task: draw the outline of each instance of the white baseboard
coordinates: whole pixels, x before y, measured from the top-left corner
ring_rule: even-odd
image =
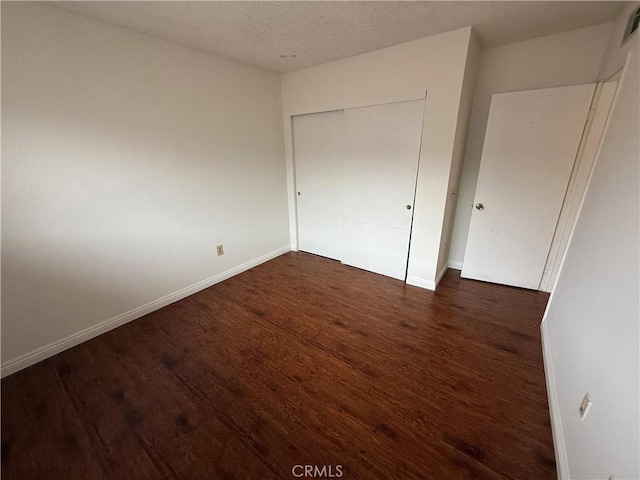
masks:
[[[435,292],[437,286],[442,278],[446,272],[448,268],[448,264],[445,264],[442,269],[438,272],[436,276],[435,281],[427,280],[418,277],[410,276],[407,277],[406,282],[409,285],[415,286],[427,289]]]
[[[450,260],[448,262],[448,267],[452,269],[461,270],[462,270],[463,264],[463,262],[462,262]]]
[[[544,319],[541,324],[541,334],[545,375],[546,380],[552,430],[557,469],[558,479],[570,479],[568,461],[560,416],[559,403],[557,397],[557,391],[556,387],[549,341],[546,321]]]
[[[448,269],[448,264],[445,264],[437,274],[436,276],[435,283],[436,288],[437,286],[440,282],[442,278]]]
[[[435,291],[436,286],[435,282],[423,279],[418,277],[408,276],[405,282],[409,285],[415,286],[423,288],[430,290]]]
[[[1,378],[5,377],[45,359],[97,336],[182,299],[245,271],[285,253],[289,251],[291,246],[287,245],[278,249],[196,283],[182,289],[100,323],[22,355],[1,365]]]

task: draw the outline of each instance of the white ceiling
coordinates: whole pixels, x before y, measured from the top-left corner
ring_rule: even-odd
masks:
[[[485,46],[494,46],[533,38],[610,21],[624,8],[625,2],[609,1],[468,1],[461,2],[349,1],[282,2],[278,1],[247,2],[243,1],[219,2],[161,1],[75,1],[48,3],[56,7],[158,37],[278,72],[291,71],[472,25]],[[294,51],[300,54],[299,59],[286,61],[278,57],[277,52]]]

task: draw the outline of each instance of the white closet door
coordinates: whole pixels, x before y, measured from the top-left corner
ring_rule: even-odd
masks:
[[[342,229],[342,186],[343,182],[342,163],[344,144],[344,133],[343,110],[303,115],[293,117],[293,128],[298,224],[298,241],[300,250],[338,260],[342,258],[343,234]]]
[[[344,247],[342,263],[403,280],[406,276],[407,261],[423,118],[424,101],[419,100],[398,103],[350,109],[345,110],[344,117],[345,132],[344,179],[344,206],[343,211]]]
[[[493,95],[490,109],[473,209],[462,272],[463,277],[532,289],[538,289],[587,117],[595,85],[582,85]]]

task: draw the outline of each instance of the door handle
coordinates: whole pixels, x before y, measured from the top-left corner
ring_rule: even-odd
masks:
[[[476,209],[479,210],[484,210],[484,205],[481,203],[477,203],[475,206]]]
[[[407,210],[411,210],[412,206],[409,204],[407,204],[406,207]]]

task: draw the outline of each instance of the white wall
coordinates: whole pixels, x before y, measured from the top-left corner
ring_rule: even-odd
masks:
[[[639,252],[640,232],[640,83],[639,34],[633,43],[635,50],[623,74],[610,119],[571,240],[542,325],[545,351],[545,362],[555,441],[560,472],[563,478],[580,479],[608,478],[611,474],[617,479],[640,479],[640,394],[640,340],[640,257]],[[590,393],[593,404],[585,421],[581,422],[578,415],[578,406],[585,392]],[[606,63],[613,67],[612,56],[608,55]]]
[[[2,367],[20,357],[121,315],[164,296],[289,246],[289,237],[279,75],[38,4],[2,2]],[[225,256],[216,257],[215,245],[224,244]]]
[[[285,144],[287,164],[291,243],[296,246],[294,171],[291,135],[291,115],[418,99],[423,98],[427,90],[422,144],[408,273],[413,282],[429,288],[434,288],[440,242],[443,230],[445,208],[454,153],[454,148],[465,68],[472,29],[468,27],[451,32],[418,40],[282,75],[282,92]]]
[[[507,45],[484,49],[482,56],[467,139],[454,223],[449,259],[452,266],[460,267],[463,261],[476,186],[491,97],[495,93],[574,85],[596,82],[611,28],[611,23],[571,31]]]
[[[481,59],[482,49],[480,42],[476,35],[472,32],[463,83],[462,94],[458,116],[451,174],[449,180],[448,196],[444,216],[442,237],[441,237],[437,271],[439,276],[443,275],[447,268],[455,215],[459,193],[459,188],[469,124]]]

